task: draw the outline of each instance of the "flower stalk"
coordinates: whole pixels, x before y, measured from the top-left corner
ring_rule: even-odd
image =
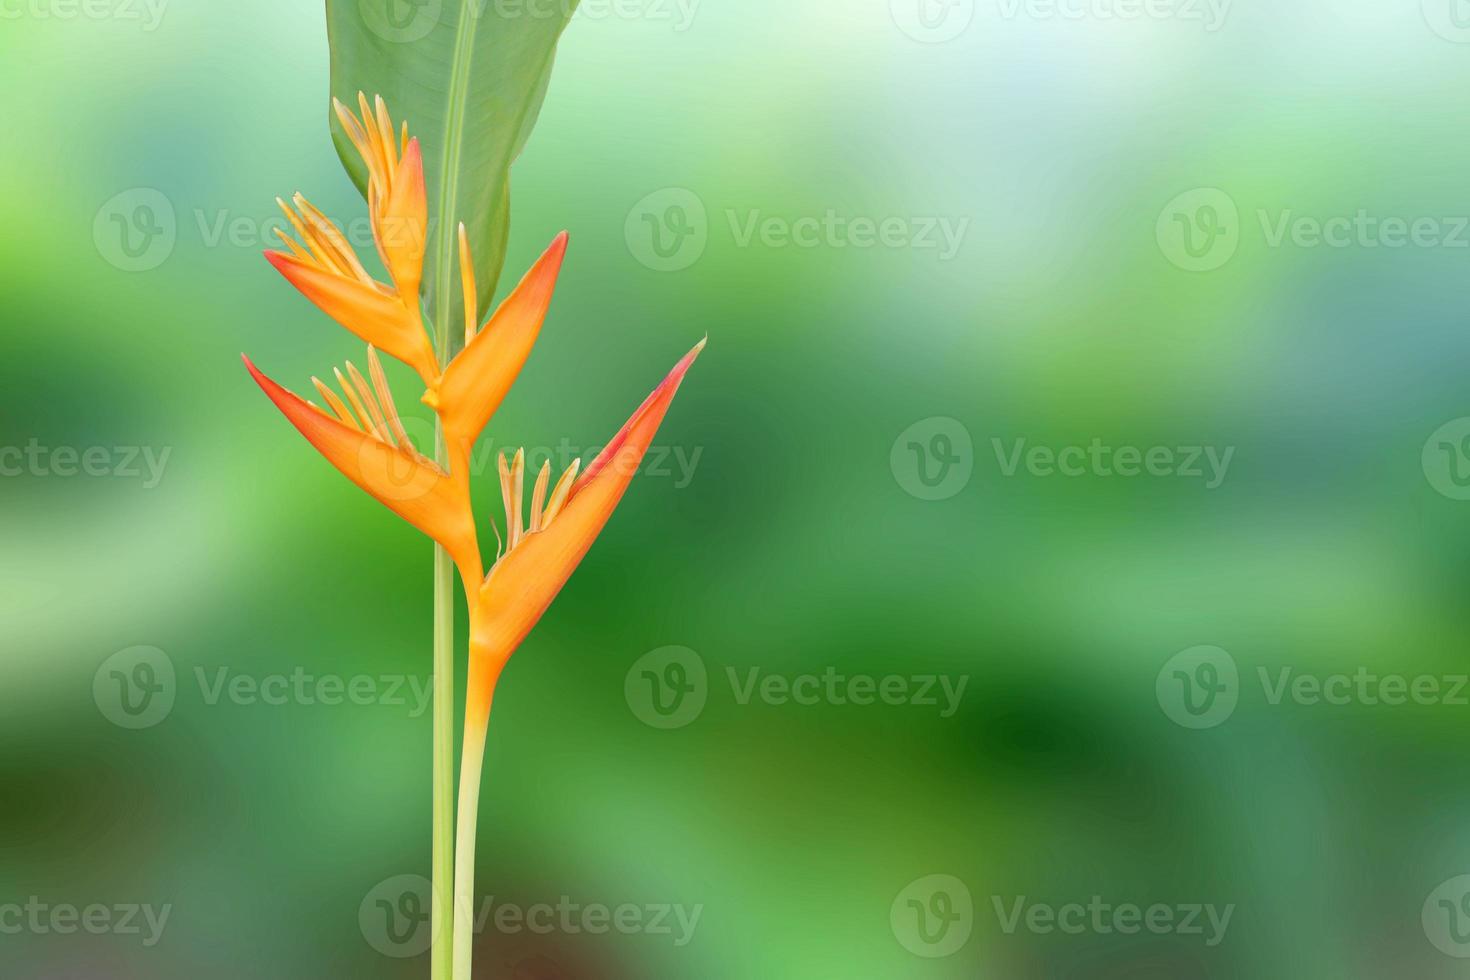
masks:
[[[465,227],[457,227],[465,331],[460,349],[447,288],[436,289],[431,335],[425,333],[420,290],[427,239],[427,212],[421,152],[406,123],[399,134],[381,98],[372,106],[359,95],[360,118],[337,102],[337,116],[369,168],[368,197],[374,240],[390,281],[381,283],[366,270],[339,229],[298,194],[287,213],[299,238],[281,235],[288,251],[266,253],[272,264],[316,306],[369,344],[366,377],[352,365],[335,375],[342,393],[313,378],[324,408],[290,393],[246,360],[249,372],[274,404],[316,449],[343,474],[434,541],[432,779],[433,980],[472,980],[476,842],[484,757],[491,706],[504,666],[553,601],[607,523],[636,472],[703,340],[682,359],[587,466],[576,461],[555,481],[549,464],[541,465],[528,494],[525,451],[498,460],[505,533],[492,523],[498,547],[487,575],[471,501],[470,451],[522,370],[545,321],[566,251],[566,233],[560,234],[482,326],[478,322],[478,286]],[[436,414],[432,458],[413,444],[399,416],[378,349],[412,366],[424,385],[421,401]],[[458,572],[470,611],[464,718],[456,809],[453,723],[455,706],[454,577]]]

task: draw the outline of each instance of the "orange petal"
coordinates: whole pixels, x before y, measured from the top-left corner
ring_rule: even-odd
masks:
[[[492,316],[489,322],[447,367],[437,392],[429,396],[430,403],[439,413],[448,432],[468,451],[513,385],[534,346],[550,304],[567,245],[566,232],[560,234]]]
[[[334,320],[367,342],[412,366],[430,384],[438,375],[432,348],[417,309],[406,306],[393,294],[375,285],[336,274],[295,256],[276,251],[268,251],[264,254],[274,267],[304,295]]]
[[[637,470],[685,374],[705,345],[702,340],[674,369],[637,410],[599,460],[600,464],[590,480],[584,479],[550,527],[528,535],[496,565],[481,590],[472,621],[472,650],[502,665],[539,620],[603,529]]]
[[[478,554],[470,502],[464,486],[376,438],[349,427],[319,411],[260,372],[247,357],[242,356],[253,378],[288,419],[325,458],[356,484],[447,549],[463,569],[478,567]]]
[[[380,253],[400,296],[415,297],[419,294],[426,246],[428,214],[423,163],[419,140],[415,138],[409,141],[395,175],[392,194],[379,204],[378,213],[374,215],[374,235]]]

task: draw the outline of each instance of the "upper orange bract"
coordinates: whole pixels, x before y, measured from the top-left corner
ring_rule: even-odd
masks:
[[[277,231],[288,252],[266,251],[266,257],[274,267],[325,313],[364,340],[410,365],[430,388],[438,382],[438,364],[423,322],[419,294],[427,236],[427,206],[421,150],[416,139],[408,139],[406,123],[401,140],[394,138],[386,107],[378,98],[376,114],[370,112],[362,96],[363,121],[358,121],[337,102],[339,117],[368,166],[371,226],[375,243],[392,283],[380,283],[366,270],[341,230],[299,194],[292,199],[296,209],[278,200],[298,238]]]

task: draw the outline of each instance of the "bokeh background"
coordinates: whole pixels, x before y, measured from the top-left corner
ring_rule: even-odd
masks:
[[[1463,977],[1470,948],[1470,713],[1466,655],[1470,485],[1470,8],[1460,0],[1063,0],[588,1],[568,31],[539,128],[516,169],[511,276],[564,227],[573,245],[547,331],[483,447],[539,446],[559,460],[602,443],[683,350],[711,337],[659,436],[662,451],[505,677],[492,724],[479,852],[480,895],[494,905],[478,945],[478,976],[515,979]],[[424,977],[429,969],[412,895],[429,868],[429,721],[413,693],[430,673],[430,553],[425,541],[331,471],[267,404],[239,364],[241,350],[294,388],[361,350],[260,260],[278,196],[302,189],[339,221],[363,221],[326,131],[328,55],[318,2],[0,0],[0,320],[0,615],[0,976],[26,978]],[[631,929],[499,927],[493,911],[541,905],[638,909]],[[1066,474],[1023,452],[1094,445],[1110,455],[1164,448],[1137,476],[1074,452]],[[744,693],[749,679],[840,676],[808,704]],[[1153,930],[1109,912],[1073,917],[1067,905],[1159,907]],[[310,692],[362,676],[367,703],[325,704]],[[300,676],[306,685],[269,704],[249,692]],[[850,703],[888,678],[897,703]],[[100,904],[93,932],[66,918]]]

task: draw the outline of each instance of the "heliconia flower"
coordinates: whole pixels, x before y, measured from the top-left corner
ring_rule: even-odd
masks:
[[[368,204],[374,237],[383,260],[401,297],[413,297],[419,293],[426,247],[428,214],[422,155],[418,140],[409,138],[406,120],[398,136],[384,100],[379,95],[371,109],[364,93],[358,92],[358,100],[361,116],[355,116],[340,100],[332,99],[335,112],[348,137],[360,154],[368,170]]]
[[[271,264],[317,306],[368,344],[366,376],[350,362],[328,382],[311,378],[322,406],[287,391],[242,356],[252,377],[283,414],[330,463],[361,488],[438,543],[456,564],[470,608],[470,645],[457,811],[450,806],[441,782],[454,772],[453,733],[445,729],[453,715],[452,603],[445,602],[452,577],[436,560],[435,653],[435,718],[435,916],[452,893],[452,964],[436,946],[435,975],[472,976],[475,847],[479,794],[490,705],[501,670],[565,585],[608,521],[637,471],[688,370],[706,345],[702,340],[677,364],[588,466],[576,461],[555,480],[549,462],[541,467],[527,499],[525,453],[498,460],[507,527],[488,575],[480,552],[470,493],[471,449],[519,375],[542,329],[565,256],[568,235],[559,234],[481,328],[473,261],[465,225],[459,225],[459,254],[465,316],[465,347],[442,368],[425,326],[420,296],[429,227],[422,148],[404,123],[398,132],[383,100],[358,93],[358,115],[334,98],[335,115],[365,164],[372,235],[390,282],[384,284],[366,270],[340,229],[300,195],[279,203],[296,235],[277,232],[286,250],[265,253]],[[422,401],[437,414],[443,434],[437,462],[416,447],[397,410],[377,351],[381,350],[413,367],[425,385]],[[458,823],[450,874],[442,829],[446,820]]]
[[[438,366],[423,321],[417,291],[406,295],[376,281],[362,265],[343,233],[300,194],[294,196],[295,211],[283,201],[277,201],[301,240],[301,244],[278,228],[277,233],[290,252],[266,251],[266,257],[277,270],[320,309],[362,339],[412,366],[430,387],[438,380]]]
[[[579,463],[575,461],[552,487],[550,463],[543,465],[531,494],[529,525],[524,520],[524,455],[519,452],[510,464],[501,456],[501,486],[506,509],[507,531],[504,550],[486,577],[471,614],[471,682],[468,705],[471,709],[488,708],[486,691],[475,691],[475,674],[491,686],[500,669],[544,613],[603,529],[635,474],[688,369],[706,345],[703,340],[683,358],[648,397],[609,444],[578,478]]]
[[[466,344],[446,368],[439,385],[425,396],[425,402],[439,414],[450,442],[459,453],[466,455],[518,377],[536,341],[548,311],[569,239],[565,232],[560,233],[515,288],[498,307],[482,329],[476,329],[477,292],[470,249],[463,224],[460,228],[460,254],[464,299]]]
[[[329,408],[324,409],[293,394],[259,371],[247,356],[243,360],[254,379],[286,417],[327,460],[353,482],[447,549],[463,575],[478,576],[482,568],[466,481],[450,478],[435,462],[419,452],[404,429],[375,349],[368,347],[369,382],[349,361],[345,377],[341,369],[334,372],[341,394],[315,377],[312,382]]]

